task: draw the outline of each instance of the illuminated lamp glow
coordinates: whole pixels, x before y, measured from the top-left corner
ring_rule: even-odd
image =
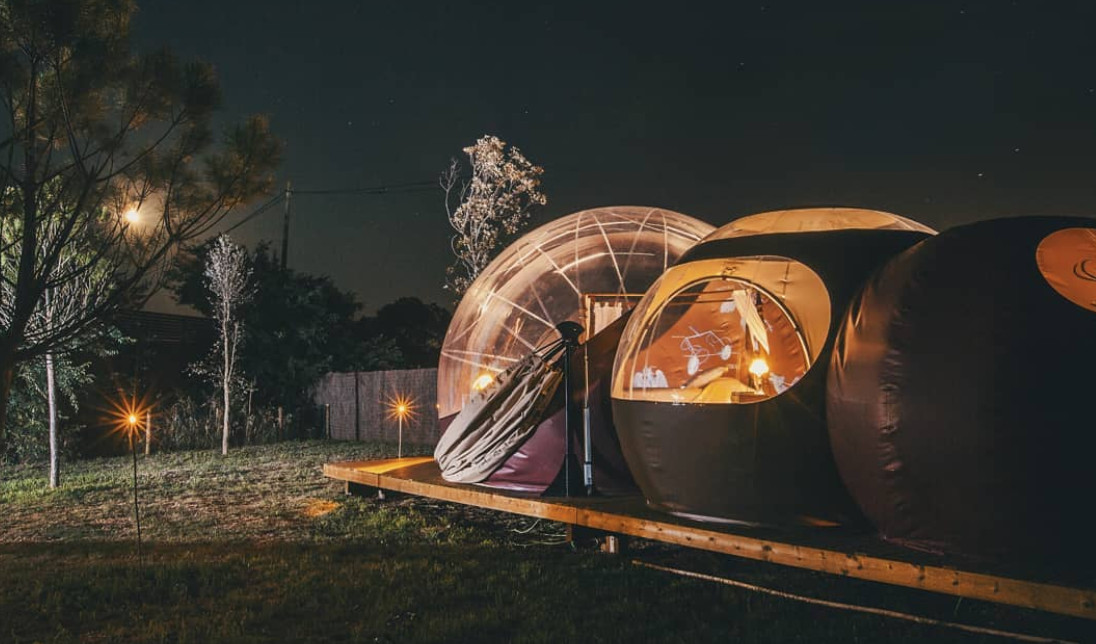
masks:
[[[769,366],[763,357],[758,357],[752,360],[748,368],[749,373],[759,378],[769,373]]]
[[[494,381],[494,378],[491,374],[485,373],[477,377],[472,384],[472,389],[478,392],[482,391],[491,385]]]

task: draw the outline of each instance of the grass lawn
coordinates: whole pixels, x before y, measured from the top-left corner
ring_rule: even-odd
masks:
[[[629,558],[603,555],[563,543],[562,526],[415,498],[384,501],[343,496],[342,486],[321,476],[323,462],[391,455],[391,446],[325,442],[304,442],[238,449],[225,458],[209,451],[140,456],[139,477],[144,556],[136,555],[129,457],[68,464],[59,491],[47,490],[43,468],[0,468],[0,642],[257,642],[306,641],[420,642],[998,641],[991,637],[813,606],[637,567]],[[1033,613],[915,593],[641,542],[634,556],[822,597],[854,601],[1023,632],[1082,638],[1088,625]]]

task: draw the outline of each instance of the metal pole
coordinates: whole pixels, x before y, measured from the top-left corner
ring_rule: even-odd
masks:
[[[291,213],[291,182],[287,180],[285,189],[283,226],[282,237],[281,260],[281,267],[284,271],[287,267],[290,217]]]
[[[354,424],[354,435],[355,441],[360,441],[361,439],[360,397],[359,384],[359,374],[356,370],[354,373],[354,403],[355,407]]]
[[[141,537],[141,530],[138,501],[137,478],[137,456],[133,433],[131,432],[130,437],[130,441],[133,463],[133,493],[135,514],[137,537],[137,545],[138,557],[140,558],[142,554]]]
[[[145,455],[150,455],[151,435],[151,430],[152,426],[151,419],[151,411],[147,410],[145,418]]]
[[[330,404],[324,403],[324,427],[325,437],[330,440],[331,437],[330,409]]]
[[[578,344],[578,339],[583,331],[583,326],[571,321],[566,321],[557,325],[556,330],[560,333],[564,343],[563,366],[563,383],[565,402],[565,444],[564,467],[564,490],[566,498],[571,496],[571,486],[572,474],[571,463],[576,460],[573,450],[572,441],[572,427],[571,420],[573,403],[571,393],[571,369],[570,365],[573,348]]]
[[[594,496],[594,488],[593,473],[591,413],[588,404],[583,408],[584,455],[583,474],[585,487],[587,496]]]
[[[565,448],[564,469],[565,497],[571,497],[570,483],[571,479],[571,462],[574,458],[571,431],[571,409],[572,405],[570,387],[570,363],[572,350],[571,345],[567,343],[564,350],[564,375],[563,384],[565,400]]]
[[[583,427],[584,449],[583,477],[587,496],[594,496],[592,432],[590,403],[589,405],[590,385],[589,362],[589,336],[584,348],[583,363],[584,368],[583,381]]]

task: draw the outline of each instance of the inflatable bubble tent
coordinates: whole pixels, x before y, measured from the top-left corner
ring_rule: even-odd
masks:
[[[794,524],[856,521],[858,512],[840,481],[830,453],[825,421],[825,378],[838,320],[855,293],[876,267],[934,233],[928,226],[885,212],[848,208],[813,208],[769,212],[742,218],[719,228],[687,252],[645,295],[629,318],[616,354],[611,389],[613,417],[625,461],[651,507],[680,515],[707,520]]]
[[[751,403],[773,397],[793,386],[815,363],[828,337],[832,319],[831,296],[822,278],[804,262],[776,254],[782,245],[779,237],[762,253],[737,256],[734,251],[701,258],[694,253],[661,277],[639,303],[621,341],[613,381],[613,398],[681,403]],[[820,208],[777,211],[744,217],[719,228],[701,241],[701,248],[718,241],[787,234],[811,234],[851,230],[908,232],[934,235],[934,230],[906,218],[886,212],[847,208]]]
[[[952,228],[893,258],[869,279],[842,320],[827,382],[827,413],[830,439],[838,470],[853,498],[885,538],[922,549],[963,554],[983,560],[1035,563],[1088,575],[1096,571],[1096,523],[1091,516],[1089,496],[1096,487],[1096,470],[1091,466],[1096,436],[1091,430],[1092,366],[1096,357],[1096,220],[1071,217],[1019,217],[984,221]]]
[[[687,250],[714,229],[711,225],[677,212],[652,207],[606,207],[576,212],[539,227],[510,244],[475,280],[456,309],[441,350],[438,373],[438,413],[442,420],[459,412],[470,396],[492,384],[494,377],[537,348],[559,337],[554,327],[567,319],[585,326],[588,337],[616,319],[645,293],[652,283]]]

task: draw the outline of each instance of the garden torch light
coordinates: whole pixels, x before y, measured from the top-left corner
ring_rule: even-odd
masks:
[[[132,456],[133,468],[133,489],[134,507],[137,537],[137,543],[138,557],[141,557],[141,531],[138,500],[136,437],[139,435],[140,429],[139,417],[135,410],[129,413],[126,419],[127,423],[127,434],[129,441]]]
[[[142,553],[140,517],[139,512],[137,476],[137,444],[146,428],[142,426],[142,418],[150,418],[150,409],[135,398],[127,400],[124,396],[119,401],[113,404],[114,431],[126,437],[132,456],[133,470],[133,499],[137,538],[137,548],[139,558]]]
[[[389,418],[396,418],[398,425],[398,458],[402,458],[402,432],[405,418],[413,418],[415,414],[414,405],[414,400],[409,397],[402,395],[397,395],[388,401]]]

